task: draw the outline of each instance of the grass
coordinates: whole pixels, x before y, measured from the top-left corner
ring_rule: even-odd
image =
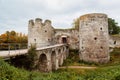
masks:
[[[0,61],[0,80],[23,80],[27,79],[28,75],[29,72],[25,70],[21,69],[18,69],[1,60]]]
[[[0,80],[120,80],[120,65],[106,67],[98,68],[94,70],[94,69],[89,70],[87,69],[60,69],[52,73],[42,73],[35,71],[27,71],[23,69],[18,69],[12,66],[1,60],[0,63]]]

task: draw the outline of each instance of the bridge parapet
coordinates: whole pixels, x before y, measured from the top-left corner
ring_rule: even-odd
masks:
[[[1,57],[6,60],[6,59],[10,59],[8,58],[13,57],[26,54],[28,51],[28,49],[22,49],[18,50],[14,50],[4,51],[0,51],[0,57]]]
[[[10,59],[8,58],[13,57],[26,54],[28,50],[27,49],[27,43],[1,43],[0,46],[0,57],[1,57],[6,60],[6,59]]]

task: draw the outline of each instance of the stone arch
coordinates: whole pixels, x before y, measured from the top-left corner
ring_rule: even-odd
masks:
[[[43,53],[42,53],[39,58],[39,70],[43,72],[47,72],[47,56]]]
[[[70,39],[71,35],[66,33],[62,34],[56,34],[55,37],[57,38],[57,42],[60,43],[70,43]]]
[[[56,55],[55,51],[52,51],[51,58],[51,62],[52,70],[56,70]]]
[[[61,35],[59,39],[61,40],[58,40],[62,43],[69,43],[70,42],[70,38],[69,40],[70,36],[68,35],[65,34]]]
[[[62,39],[61,40],[62,43],[68,43],[68,41],[67,36],[61,36]]]

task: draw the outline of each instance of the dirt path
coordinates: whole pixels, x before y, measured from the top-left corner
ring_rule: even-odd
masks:
[[[76,68],[77,70],[77,68],[90,69],[96,69],[98,67],[94,67],[82,66],[68,66],[68,68]],[[61,66],[63,67],[59,67],[62,68],[66,68],[66,66]]]

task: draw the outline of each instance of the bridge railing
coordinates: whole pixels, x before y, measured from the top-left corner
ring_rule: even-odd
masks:
[[[10,57],[14,57],[14,56],[26,54],[28,51],[27,47],[27,43],[23,43],[25,44],[21,43],[23,44],[17,43],[12,44],[14,43],[11,44],[11,43],[8,44],[0,44],[1,49],[0,52],[0,57],[3,57],[5,59],[9,59]],[[51,48],[62,46],[68,45],[66,44],[56,44],[54,45],[49,45],[35,49],[37,50],[41,50]],[[5,48],[2,47],[5,46]]]
[[[30,48],[31,46],[35,46],[37,48],[47,47],[52,46],[57,44],[55,43],[29,43],[28,47]]]
[[[27,53],[27,43],[1,43],[0,46],[0,57],[4,58],[5,59],[10,59],[8,58],[13,57],[17,55],[21,55]]]

